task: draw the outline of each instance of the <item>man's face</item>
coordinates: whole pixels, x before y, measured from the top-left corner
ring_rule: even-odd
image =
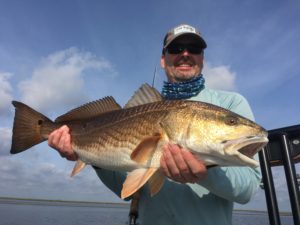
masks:
[[[179,53],[172,54],[171,48],[169,52],[168,49],[163,56],[162,54],[161,61],[161,67],[164,68],[166,74],[170,82],[180,82],[188,80],[201,73],[203,66],[203,51],[199,54],[192,53],[187,49]],[[179,37],[170,44],[167,49],[178,46],[190,46],[194,47],[198,45],[194,37],[188,35],[186,36]]]

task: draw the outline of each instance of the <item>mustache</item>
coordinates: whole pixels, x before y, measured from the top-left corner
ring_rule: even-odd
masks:
[[[175,65],[179,65],[184,63],[188,64],[193,65],[195,64],[194,60],[189,56],[181,56],[177,61],[176,59]]]

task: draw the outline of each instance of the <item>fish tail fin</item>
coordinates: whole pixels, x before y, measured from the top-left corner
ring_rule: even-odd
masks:
[[[51,133],[51,131],[55,129],[54,122],[53,122],[45,116],[26,105],[20,102],[11,101],[15,108],[15,114],[13,128],[12,141],[10,153],[13,154],[19,153],[29,148],[46,140],[46,136]]]
[[[164,180],[163,176],[160,172],[158,168],[141,168],[133,171],[129,173],[123,185],[121,196],[122,199],[126,198],[130,196],[140,189],[148,180],[149,182],[151,195],[153,195],[157,193],[161,188],[163,184]]]

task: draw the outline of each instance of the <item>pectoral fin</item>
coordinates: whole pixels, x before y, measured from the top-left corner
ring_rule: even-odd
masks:
[[[158,143],[161,138],[161,135],[159,134],[155,134],[155,135],[148,137],[142,140],[132,153],[131,155],[131,159],[139,163],[144,163],[148,161],[153,155],[156,149]]]
[[[79,173],[86,165],[84,162],[79,159],[78,159],[75,165],[71,174],[71,178],[72,177]]]
[[[159,168],[140,168],[142,169],[137,169],[129,173],[124,183],[123,182],[123,187],[121,193],[121,198],[123,199],[128,197],[135,193],[138,190],[146,183],[157,170]]]

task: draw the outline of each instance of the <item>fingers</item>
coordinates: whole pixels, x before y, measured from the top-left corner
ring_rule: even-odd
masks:
[[[161,167],[166,175],[168,177],[178,182],[185,183],[185,181],[183,177],[182,177],[178,167],[172,154],[169,146],[166,146],[164,149],[162,158],[161,163]],[[174,151],[176,155],[176,150],[174,150]]]
[[[71,143],[70,128],[69,130],[68,126],[65,125],[55,130],[49,135],[48,140],[48,145],[53,148],[57,150],[60,154],[63,157],[73,161],[77,159],[77,155],[75,153],[72,148]]]
[[[163,150],[163,155],[161,159],[161,169],[166,176],[178,182],[183,183],[194,183],[201,179],[205,178],[207,172],[206,167],[203,162],[199,160],[189,151],[181,149],[178,145],[166,145]]]
[[[204,179],[207,175],[207,168],[203,161],[195,157],[190,151],[182,150],[181,152],[185,161],[187,164],[189,168],[191,173],[192,173],[196,180],[194,181],[196,182],[201,179]]]
[[[61,127],[60,128],[55,130],[49,135],[48,140],[48,144],[49,146],[54,148],[57,149],[57,150],[62,148],[64,143],[63,140],[68,132],[69,132],[69,128],[65,125]]]

